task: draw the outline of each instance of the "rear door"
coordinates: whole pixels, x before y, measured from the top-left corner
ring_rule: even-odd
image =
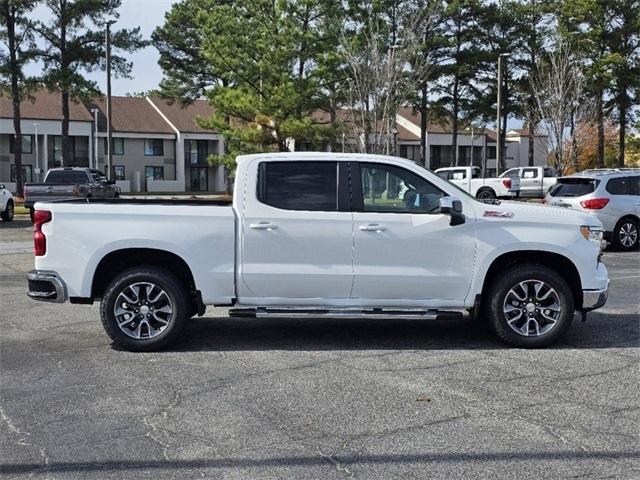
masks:
[[[473,270],[476,244],[475,225],[472,212],[465,212],[469,217],[465,224],[453,227],[449,225],[451,217],[439,213],[439,199],[446,194],[421,176],[403,167],[382,163],[360,163],[355,165],[351,172],[354,207],[354,283],[351,297],[361,305],[434,306],[445,304],[450,306],[463,301],[468,293],[470,277],[469,272]]]
[[[349,299],[352,281],[353,237],[352,213],[349,208],[348,173],[345,164],[334,161],[257,161],[257,168],[247,168],[245,203],[240,222],[239,296],[242,302],[250,303],[258,301],[264,304],[325,304],[332,299]]]

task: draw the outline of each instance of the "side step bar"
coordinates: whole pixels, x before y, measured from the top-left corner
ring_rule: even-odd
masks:
[[[406,310],[374,308],[366,309],[355,309],[351,308],[339,309],[333,309],[313,308],[309,309],[299,308],[278,308],[259,307],[255,308],[236,308],[229,310],[229,316],[239,318],[323,318],[338,319],[342,318],[349,319],[363,318],[384,319],[389,319],[393,318],[400,319],[432,320],[446,318],[461,318],[463,314],[457,311],[446,311],[415,309]]]

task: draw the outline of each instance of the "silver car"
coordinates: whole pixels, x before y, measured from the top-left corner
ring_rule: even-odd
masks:
[[[569,176],[559,178],[556,184],[545,197],[545,204],[572,208],[593,214],[603,224],[605,232],[605,238],[620,250],[631,250],[637,248],[639,243],[640,193],[640,169],[598,169],[588,170]]]

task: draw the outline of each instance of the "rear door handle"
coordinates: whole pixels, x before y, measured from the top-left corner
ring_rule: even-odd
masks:
[[[250,228],[252,229],[261,230],[272,230],[277,229],[277,225],[274,224],[269,222],[260,222],[256,224],[250,224]]]
[[[387,228],[381,225],[377,224],[369,224],[367,225],[363,225],[359,226],[359,230],[362,231],[368,231],[381,232],[387,230]]]

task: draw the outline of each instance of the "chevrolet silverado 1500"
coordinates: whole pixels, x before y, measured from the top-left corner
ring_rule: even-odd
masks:
[[[292,153],[240,156],[238,160],[233,201],[77,200],[36,204],[34,232],[35,269],[28,274],[28,295],[34,299],[57,302],[88,303],[101,299],[100,313],[104,328],[114,342],[131,350],[153,350],[173,342],[189,318],[204,311],[205,305],[230,306],[230,316],[285,317],[390,317],[429,319],[467,312],[487,320],[499,337],[515,346],[538,347],[556,342],[568,329],[576,312],[598,308],[606,301],[609,283],[606,267],[600,262],[602,226],[593,216],[567,209],[505,202],[482,203],[412,161],[384,156],[329,153]]]

